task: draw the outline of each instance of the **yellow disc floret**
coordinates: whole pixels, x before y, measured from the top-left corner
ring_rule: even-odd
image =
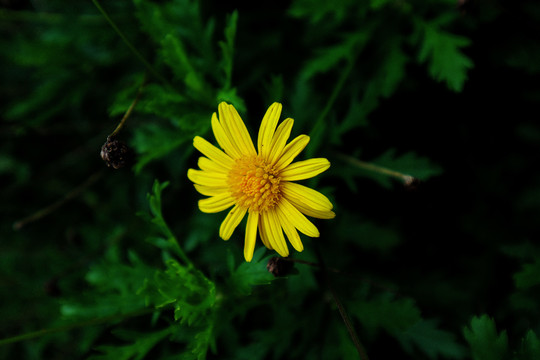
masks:
[[[259,212],[268,210],[272,208],[278,203],[282,196],[281,191],[279,174],[272,165],[268,164],[259,156],[247,157],[235,160],[235,163],[229,173],[228,178],[228,183],[230,187],[232,196],[236,199],[236,203],[240,206],[252,212]]]

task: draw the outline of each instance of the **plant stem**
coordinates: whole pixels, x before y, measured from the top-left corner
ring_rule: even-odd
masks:
[[[102,170],[97,172],[92,175],[85,181],[81,184],[69,192],[61,199],[53,203],[46,207],[41,209],[29,216],[13,223],[13,230],[19,230],[23,227],[29,223],[33,222],[42,218],[52,213],[57,209],[69,201],[76,197],[86,189],[100,179],[105,172]]]
[[[157,311],[153,308],[144,308],[146,309],[139,310],[124,314],[117,314],[106,317],[89,320],[63,326],[35,331],[13,337],[5,338],[0,340],[0,346],[22,341],[28,340],[47,335],[62,332],[69,331],[73,329],[89,326],[93,326],[124,319],[148,314]]]
[[[121,130],[127,119],[131,114],[135,106],[139,100],[147,80],[146,74],[142,83],[139,88],[135,98],[128,109],[124,115],[122,119],[115,129],[108,137],[108,139],[112,138],[113,137]]]
[[[345,161],[354,166],[359,167],[366,170],[379,173],[384,175],[393,177],[403,181],[405,185],[410,185],[417,179],[410,175],[406,174],[390,169],[370,163],[362,161],[350,156],[341,153],[333,152],[337,157]]]
[[[171,84],[160,74],[156,71],[153,67],[142,55],[131,43],[121,31],[109,16],[105,10],[103,9],[98,0],[92,0],[94,4],[114,30],[121,38],[133,53],[144,65],[148,70],[153,75],[161,82],[166,86],[170,88],[173,88]]]
[[[352,70],[356,61],[356,54],[348,59],[347,65],[340,75],[326,104],[324,108],[315,122],[311,132],[313,134],[317,132],[322,125],[325,119],[342,89]]]
[[[344,307],[339,298],[333,289],[331,282],[328,276],[327,269],[325,264],[320,250],[318,246],[315,246],[315,251],[319,260],[319,265],[321,269],[324,282],[327,288],[330,292],[335,303],[339,311],[341,317],[344,323],[353,343],[356,348],[358,353],[361,360],[369,360],[369,359],[362,344],[359,339],[357,334]]]

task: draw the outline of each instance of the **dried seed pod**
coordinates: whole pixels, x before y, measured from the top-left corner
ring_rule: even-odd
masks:
[[[123,167],[131,161],[132,155],[131,151],[125,143],[119,140],[114,137],[108,137],[101,149],[100,157],[104,160],[108,167],[113,167],[114,169],[118,169]]]
[[[273,257],[268,260],[267,266],[267,270],[271,273],[276,277],[281,277],[286,276],[290,274],[294,267],[294,263],[283,258],[277,257]]]

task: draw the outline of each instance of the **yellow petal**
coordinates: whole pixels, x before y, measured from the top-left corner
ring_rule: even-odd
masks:
[[[280,224],[288,238],[290,243],[292,244],[296,251],[301,252],[304,248],[299,235],[295,227],[286,216],[278,205],[276,208],[276,213],[278,217]]]
[[[187,175],[190,180],[196,184],[208,186],[213,187],[227,187],[226,176],[223,174],[214,172],[197,170],[193,169],[188,169]]]
[[[262,215],[260,215],[259,222],[259,232],[261,240],[266,248],[273,250],[272,244],[271,246],[267,233],[267,232],[265,228],[265,223],[262,218]]]
[[[223,193],[228,192],[228,187],[217,187],[209,186],[194,184],[195,189],[201,194],[207,196],[214,196],[219,195]]]
[[[250,212],[248,216],[245,235],[244,254],[245,259],[247,262],[251,262],[253,255],[256,240],[257,230],[259,215],[257,212]]]
[[[243,122],[233,106],[223,102],[218,105],[219,119],[224,130],[230,140],[242,155],[252,156],[256,155],[255,149],[249,134]]]
[[[295,181],[307,179],[314,177],[328,169],[330,167],[330,163],[327,159],[323,158],[315,158],[293,163],[288,166],[280,173],[280,177],[282,181]]]
[[[205,171],[212,172],[223,173],[228,174],[229,170],[220,164],[205,157],[200,157],[198,160],[198,165],[200,169]]]
[[[313,237],[319,237],[320,235],[318,230],[305,216],[284,197],[280,201],[279,205],[286,217],[299,231],[308,236]]]
[[[321,193],[308,187],[296,183],[288,182],[283,182],[281,187],[284,197],[291,200],[301,203],[306,207],[311,208],[318,211],[327,211],[332,209],[333,205],[327,197]]]
[[[242,155],[238,148],[235,144],[233,139],[228,136],[225,131],[218,119],[216,113],[213,113],[211,121],[212,129],[215,137],[217,141],[220,146],[230,157],[234,158],[238,158]]]
[[[207,213],[216,213],[225,210],[235,204],[235,198],[231,197],[229,193],[222,193],[222,194],[210,197],[205,199],[199,200],[198,204],[201,211]]]
[[[265,159],[267,159],[270,153],[271,149],[270,147],[272,140],[279,118],[281,114],[282,106],[281,104],[276,102],[271,105],[266,112],[261,123],[258,135],[258,153]]]
[[[288,144],[284,148],[281,156],[275,164],[275,168],[279,171],[287,167],[302,150],[306,147],[310,140],[309,136],[305,135],[300,135],[293,140]]]
[[[266,211],[261,214],[261,220],[263,221],[264,225],[265,232],[272,247],[283,257],[288,257],[289,253],[282,230],[276,215],[273,211]]]
[[[247,211],[248,210],[244,208],[240,208],[237,204],[231,210],[226,217],[222,223],[220,227],[219,233],[220,237],[224,240],[229,240],[233,233],[236,228],[244,217]]]
[[[197,149],[207,157],[212,160],[220,164],[229,169],[232,168],[234,162],[232,158],[206,140],[198,136],[196,136],[193,141],[193,146]]]
[[[281,156],[291,132],[293,126],[294,120],[290,118],[287,118],[280,124],[275,133],[272,140],[271,146],[271,150],[270,154],[266,160],[271,164],[274,164]]]
[[[290,198],[287,198],[288,201],[302,213],[305,215],[316,218],[323,219],[332,219],[335,217],[335,213],[333,211],[329,210],[316,210],[312,208],[308,207],[299,200]]]

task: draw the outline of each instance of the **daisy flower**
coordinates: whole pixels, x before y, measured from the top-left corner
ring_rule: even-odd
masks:
[[[211,121],[212,129],[221,150],[203,138],[196,136],[193,141],[194,147],[206,157],[199,157],[198,164],[201,170],[189,169],[187,175],[199,193],[209,197],[198,201],[199,210],[206,213],[217,213],[232,207],[219,228],[219,236],[224,240],[230,239],[235,230],[247,213],[244,249],[244,256],[248,263],[252,259],[258,231],[262,242],[267,248],[275,250],[283,257],[287,257],[289,252],[284,233],[295,250],[301,252],[303,247],[298,231],[310,237],[319,237],[319,231],[305,216],[326,219],[334,218],[333,206],[327,197],[317,191],[294,182],[314,177],[330,167],[330,163],[325,157],[293,162],[294,158],[305,148],[310,139],[308,135],[300,135],[287,144],[293,125],[293,119],[287,118],[278,126],[282,105],[278,103],[271,104],[264,116],[259,130],[256,150],[245,124],[233,106],[222,102],[218,107],[219,118],[214,112]]]

